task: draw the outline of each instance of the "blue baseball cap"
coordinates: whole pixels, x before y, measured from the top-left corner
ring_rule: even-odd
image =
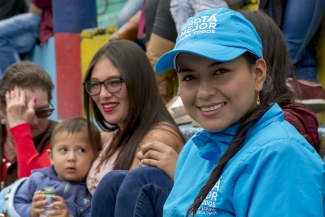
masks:
[[[249,51],[257,56],[257,57],[262,58],[262,43],[258,34],[252,24],[240,13],[227,8],[220,8],[216,9],[211,9],[203,11],[188,19],[186,23],[181,27],[178,35],[174,49],[166,53],[160,57],[156,64],[156,72],[163,72],[170,68],[175,67],[174,62],[175,58],[179,52],[188,52],[221,62],[226,62],[235,59],[247,51]]]

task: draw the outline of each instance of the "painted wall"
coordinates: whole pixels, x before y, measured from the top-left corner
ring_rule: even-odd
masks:
[[[83,30],[81,34],[81,58],[82,74],[82,78],[84,78],[87,69],[94,55],[100,47],[101,47],[109,41],[110,35],[116,31],[116,25],[112,25],[102,29],[103,28],[91,29]]]
[[[96,0],[97,6],[97,17],[98,27],[100,28],[104,28],[107,26],[116,24],[116,22],[117,16],[119,12],[123,7],[127,0]]]

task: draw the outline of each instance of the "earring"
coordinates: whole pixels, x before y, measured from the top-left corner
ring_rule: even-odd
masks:
[[[257,92],[257,105],[260,105],[260,99],[259,92]]]
[[[3,126],[4,125],[6,124],[5,117],[4,119],[1,115],[0,117],[0,122]]]

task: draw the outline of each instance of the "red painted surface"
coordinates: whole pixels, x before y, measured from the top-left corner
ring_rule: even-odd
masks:
[[[71,33],[56,33],[54,37],[55,38],[56,66],[56,76],[57,84],[56,82],[58,113],[58,118],[62,120],[83,115],[82,114],[82,93],[81,95],[82,86],[81,56],[80,51],[81,38],[79,34]]]

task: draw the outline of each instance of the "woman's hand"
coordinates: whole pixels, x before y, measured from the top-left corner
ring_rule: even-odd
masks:
[[[39,217],[40,214],[46,210],[44,208],[46,204],[46,199],[43,192],[41,191],[36,191],[33,196],[32,201],[30,215],[32,217]]]
[[[6,98],[6,102],[7,106],[6,110],[7,120],[7,125],[11,128],[18,125],[28,122],[30,122],[32,118],[35,114],[34,105],[35,107],[36,98],[34,98],[28,102],[27,107],[26,104],[26,99],[24,90],[21,88],[15,87],[14,90],[8,91],[7,91],[5,96]]]
[[[53,198],[56,201],[50,205],[54,209],[51,211],[47,212],[47,216],[52,217],[52,216],[69,217],[70,215],[65,203],[64,199],[61,197],[57,195],[54,195]]]
[[[154,166],[160,169],[166,173],[170,178],[172,180],[174,180],[174,174],[178,157],[178,153],[172,148],[164,143],[157,141],[155,141],[142,145],[141,149],[137,154],[138,159],[139,157],[140,163],[141,161],[140,166],[145,165],[150,166]]]
[[[42,16],[43,14],[43,9],[38,7],[34,4],[31,4],[30,8],[30,12],[34,14],[35,15]]]

